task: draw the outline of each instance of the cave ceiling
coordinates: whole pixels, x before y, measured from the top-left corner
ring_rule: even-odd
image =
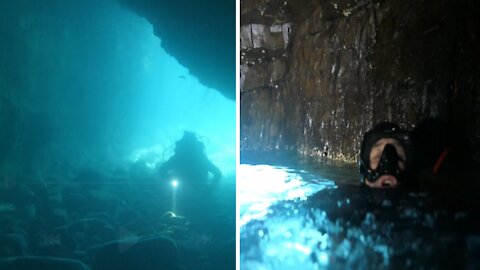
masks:
[[[179,63],[188,69],[193,76],[197,77],[202,84],[219,91],[226,97],[235,100],[235,1],[215,0],[196,1],[182,0],[173,1],[169,0],[119,0],[123,5],[144,17],[153,25],[155,34],[161,39],[161,45],[165,51],[177,59]]]

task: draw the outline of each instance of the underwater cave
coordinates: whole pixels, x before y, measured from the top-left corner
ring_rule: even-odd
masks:
[[[235,176],[236,172],[235,37],[235,1],[195,1],[125,1],[1,0],[0,8],[0,168],[0,269],[235,269]],[[183,151],[189,153],[164,175],[159,173],[171,159]]]

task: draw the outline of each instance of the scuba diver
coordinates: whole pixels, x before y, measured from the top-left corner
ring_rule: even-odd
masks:
[[[367,186],[373,188],[393,188],[402,185],[407,185],[411,184],[409,180],[411,179],[410,175],[412,164],[413,151],[412,150],[413,146],[409,135],[407,131],[392,123],[388,122],[384,122],[379,124],[364,134],[360,150],[359,165],[360,173],[362,174],[361,181]]]
[[[175,179],[182,183],[184,183],[200,191],[210,192],[219,182],[222,176],[221,172],[218,167],[211,162],[206,155],[204,143],[200,141],[195,133],[187,131],[185,131],[183,137],[175,143],[174,155],[161,165],[159,170],[161,179]]]

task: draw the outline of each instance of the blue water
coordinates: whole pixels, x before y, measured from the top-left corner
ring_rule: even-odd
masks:
[[[34,269],[73,269],[63,264],[83,264],[91,269],[167,269],[162,263],[177,265],[183,269],[232,269],[235,261],[235,147],[236,107],[234,101],[226,98],[215,89],[206,87],[171,55],[162,48],[162,38],[155,36],[153,27],[146,19],[131,11],[122,8],[116,0],[95,0],[77,1],[45,0],[0,1],[0,129],[0,269],[18,269],[15,264],[45,264]],[[190,189],[182,182],[175,189],[167,179],[160,179],[158,167],[174,154],[175,144],[185,131],[195,132],[204,145],[206,156],[219,168],[223,175],[219,185],[207,194]],[[197,44],[193,41],[187,45],[194,52]],[[142,267],[141,263],[150,263],[150,268]],[[234,51],[233,41],[227,51]],[[125,266],[127,260],[135,266]],[[124,239],[134,242],[125,245]],[[161,255],[151,256],[155,251]],[[180,24],[176,31],[182,31]]]
[[[476,269],[480,266],[478,258],[480,247],[480,212],[478,208],[467,203],[455,204],[447,202],[436,195],[424,192],[415,192],[404,190],[372,190],[363,188],[359,185],[356,167],[316,162],[307,164],[291,163],[283,166],[268,164],[256,164],[241,164],[239,168],[238,189],[240,208],[240,261],[241,269],[449,269],[455,268]]]

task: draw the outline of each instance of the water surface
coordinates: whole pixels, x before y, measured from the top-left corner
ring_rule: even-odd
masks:
[[[359,183],[359,176],[354,165],[343,164],[320,161],[310,162],[264,158],[259,161],[243,160],[238,170],[238,191],[240,206],[240,257],[241,269],[426,269],[448,269],[453,268],[478,269],[480,246],[480,216],[478,208],[463,201],[442,195],[398,189],[394,190],[373,190],[362,187]]]

